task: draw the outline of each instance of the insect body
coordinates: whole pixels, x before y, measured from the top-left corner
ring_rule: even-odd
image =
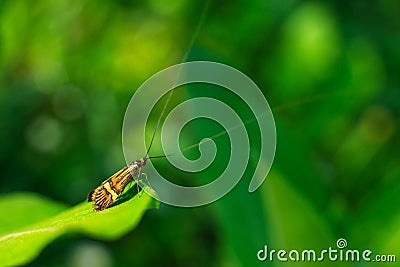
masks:
[[[144,158],[134,161],[107,179],[103,182],[88,195],[88,202],[93,201],[93,211],[99,211],[104,210],[114,203],[114,202],[118,197],[124,190],[127,185],[133,180],[135,176],[141,176],[141,168],[145,166],[147,161],[148,157],[144,157]]]
[[[165,103],[150,142],[149,148],[147,149],[146,156],[138,160],[132,162],[127,166],[122,169],[110,177],[89,193],[88,198],[88,202],[93,201],[93,211],[101,211],[110,207],[124,190],[127,185],[137,176],[137,186],[139,192],[139,186],[138,184],[141,173],[141,169],[145,166],[148,159],[165,158],[172,155],[152,156],[153,157],[148,156],[151,148],[158,128],[166,108],[171,98],[173,91],[171,90],[167,99]],[[148,183],[147,175],[145,175]]]

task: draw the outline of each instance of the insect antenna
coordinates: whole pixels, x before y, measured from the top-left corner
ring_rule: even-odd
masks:
[[[155,156],[147,157],[149,159],[166,158],[174,155],[177,153],[173,153],[175,154],[163,155],[159,156]]]
[[[161,120],[164,114],[169,103],[173,93],[173,88],[169,93],[168,97],[164,105],[160,115],[158,119],[156,127],[152,135],[152,136],[149,147],[146,153],[146,156],[144,157],[148,158],[148,154],[151,148],[157,131],[161,122]]]
[[[181,62],[185,62],[187,59],[196,39],[199,34],[201,28],[204,23],[206,15],[208,11],[210,4],[211,0],[208,0],[205,5],[202,12],[193,35],[192,36],[188,46],[185,53],[182,58]],[[145,158],[157,158],[155,157],[148,157],[148,153],[149,153],[155,137],[157,131],[161,122],[161,120],[164,114],[172,96],[174,89],[170,90],[168,98],[165,103],[159,118],[155,129],[152,136],[149,147],[146,153]],[[180,73],[180,71],[179,71],[176,78],[176,81],[178,81]],[[166,156],[161,156],[164,157],[168,157]]]

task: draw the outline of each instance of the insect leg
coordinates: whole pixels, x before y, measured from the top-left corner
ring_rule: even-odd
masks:
[[[137,177],[136,182],[138,194],[139,198],[140,196],[139,191],[140,193],[139,185],[139,181],[141,173],[141,168],[140,167],[138,173]]]
[[[142,174],[145,178],[147,182],[149,187],[151,187],[150,183],[148,179],[148,175],[145,173],[141,173],[141,176]]]

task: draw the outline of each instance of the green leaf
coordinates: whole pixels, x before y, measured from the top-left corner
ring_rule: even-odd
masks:
[[[67,205],[54,201],[33,193],[26,192],[22,193],[16,193],[2,196],[0,199],[0,210],[2,211],[0,214],[0,237],[24,226],[32,224],[55,215],[68,208]]]
[[[36,195],[23,193],[0,197],[0,208],[8,208],[9,212],[2,212],[0,216],[1,231],[0,246],[0,262],[5,265],[21,265],[26,263],[35,258],[46,245],[61,235],[68,233],[81,233],[97,239],[110,240],[118,238],[138,224],[146,209],[157,206],[157,202],[146,194],[135,195],[132,199],[130,189],[123,195],[124,199],[120,199],[116,205],[100,212],[93,212],[91,203],[84,202],[68,209],[63,205]],[[7,222],[5,227],[3,227],[3,222]]]

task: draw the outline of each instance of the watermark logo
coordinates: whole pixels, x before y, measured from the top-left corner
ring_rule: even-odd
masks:
[[[260,249],[257,253],[257,259],[260,261],[271,261],[289,262],[287,261],[296,262],[315,262],[330,261],[334,262],[338,261],[343,262],[396,262],[396,255],[392,254],[375,254],[369,249],[362,250],[354,249],[346,249],[348,245],[345,238],[338,239],[334,248],[330,247],[318,251],[313,249],[298,250],[294,249],[290,250],[290,251],[282,249],[278,250],[273,249],[269,249],[266,244],[263,249]]]
[[[250,141],[244,123],[231,107],[223,101],[205,97],[196,97],[183,102],[176,106],[167,116],[161,128],[161,138],[164,155],[178,153],[178,155],[167,158],[174,167],[187,172],[198,172],[208,167],[213,161],[217,152],[216,146],[213,140],[207,139],[199,144],[201,155],[197,160],[190,160],[184,157],[179,146],[179,135],[185,125],[192,120],[199,118],[205,118],[213,120],[223,126],[229,137],[231,144],[231,150],[229,162],[220,176],[214,179],[211,183],[196,187],[187,187],[174,184],[157,172],[149,159],[145,171],[152,187],[157,194],[153,194],[150,190],[146,192],[160,201],[174,206],[187,207],[201,206],[213,202],[228,193],[239,181],[242,177],[248,164],[250,153]],[[193,83],[206,83],[216,85],[232,92],[241,98],[244,103],[251,109],[260,132],[260,155],[248,188],[249,192],[255,191],[264,181],[271,167],[275,153],[276,139],[275,125],[272,112],[265,97],[253,81],[243,73],[229,66],[219,63],[204,61],[193,61],[172,66],[157,73],[144,82],[132,97],[126,111],[123,126],[123,145],[124,155],[127,163],[142,157],[146,154],[145,134],[145,125],[153,108],[160,99],[171,90],[182,85]]]
[[[336,244],[339,249],[343,249],[343,248],[347,247],[347,240],[343,238],[339,238],[336,243]]]

